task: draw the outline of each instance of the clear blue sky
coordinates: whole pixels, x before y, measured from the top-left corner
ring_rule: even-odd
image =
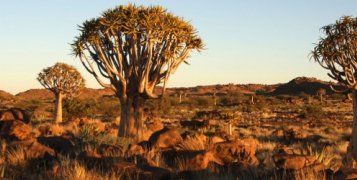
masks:
[[[309,60],[308,55],[322,34],[320,27],[333,23],[343,15],[350,15],[354,17],[357,15],[357,0],[268,0],[252,0],[248,1],[238,0],[223,1],[209,0],[151,1],[89,0],[63,0],[59,1],[49,0],[12,0],[0,2],[0,55],[0,89],[14,94],[34,88],[43,88],[36,80],[37,75],[42,69],[53,65],[57,62],[63,62],[76,66],[86,79],[88,87],[96,88],[100,87],[94,79],[82,66],[79,60],[70,55],[70,44],[78,33],[77,25],[88,19],[99,16],[100,12],[118,5],[130,2],[140,5],[161,5],[176,15],[181,16],[190,21],[197,30],[204,41],[207,49],[200,54],[194,52],[189,60],[190,66],[183,64],[171,78],[169,82],[169,87],[174,87],[233,83],[238,84],[254,83],[267,84],[284,83],[299,76],[315,77],[324,80],[330,80],[326,74],[328,72],[315,63]]]

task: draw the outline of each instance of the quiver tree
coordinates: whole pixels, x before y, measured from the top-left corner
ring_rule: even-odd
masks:
[[[55,122],[57,123],[62,122],[62,99],[66,97],[74,97],[79,95],[85,85],[85,81],[81,75],[76,69],[76,68],[70,65],[63,63],[56,63],[54,66],[43,69],[38,75],[37,79],[41,84],[44,87],[54,93],[56,98],[55,111]]]
[[[357,75],[357,19],[346,16],[344,16],[334,24],[322,27],[322,30],[327,37],[321,38],[319,42],[311,53],[311,57],[317,62],[324,68],[330,71],[328,74],[328,76],[335,80],[340,84],[345,86],[345,90],[336,90],[332,85],[331,88],[335,91],[341,93],[347,93],[351,92],[353,101],[353,121],[352,134],[349,145],[347,151],[347,156],[349,160],[357,161],[357,96],[356,91],[357,85],[356,81]]]
[[[317,93],[320,97],[320,102],[323,102],[323,96],[326,95],[326,89],[322,88],[319,88],[317,91]]]
[[[122,5],[105,11],[97,18],[85,21],[82,25],[79,26],[80,35],[76,37],[72,47],[75,56],[79,58],[89,73],[93,75],[101,86],[112,89],[121,102],[121,118],[118,135],[123,137],[137,137],[138,131],[142,125],[142,114],[144,101],[149,98],[158,98],[153,92],[156,85],[163,83],[162,94],[164,94],[169,77],[182,63],[187,63],[186,60],[193,49],[199,51],[203,49],[203,44],[200,37],[197,36],[197,32],[190,23],[168,12],[160,6],[155,6],[145,7],[130,4],[126,6]]]
[[[182,95],[186,92],[183,90],[179,90],[179,102],[181,105],[182,101]]]

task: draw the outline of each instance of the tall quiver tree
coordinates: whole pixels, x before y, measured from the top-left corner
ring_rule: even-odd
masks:
[[[63,63],[56,63],[55,65],[44,69],[39,73],[37,79],[41,84],[44,87],[54,93],[56,98],[55,111],[55,122],[58,123],[62,122],[62,99],[66,97],[74,97],[79,95],[82,90],[85,86],[85,81],[81,75],[76,69],[76,68],[70,65]]]
[[[101,86],[112,89],[116,94],[120,101],[121,105],[121,118],[118,135],[122,137],[137,137],[142,124],[143,103],[149,98],[158,98],[153,92],[156,85],[163,83],[162,93],[164,94],[169,77],[182,63],[187,63],[186,60],[193,49],[199,51],[203,49],[203,44],[200,37],[197,36],[197,32],[190,23],[168,12],[160,6],[155,6],[145,7],[130,4],[126,6],[122,5],[105,11],[97,18],[85,21],[80,27],[79,25],[80,35],[76,37],[72,47],[75,56],[79,58],[88,71],[95,77]]]
[[[346,93],[351,92],[353,101],[353,121],[352,134],[349,145],[347,149],[347,156],[350,162],[356,162],[357,158],[357,92],[356,94],[357,84],[356,80],[357,76],[357,19],[346,16],[344,16],[334,24],[328,25],[321,28],[326,36],[327,37],[321,38],[319,42],[311,53],[311,57],[317,62],[324,68],[330,71],[328,74],[330,77],[346,87],[344,90],[337,90],[331,85],[332,90],[342,93]]]

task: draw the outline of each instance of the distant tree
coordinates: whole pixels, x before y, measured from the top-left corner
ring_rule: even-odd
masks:
[[[317,91],[317,93],[320,97],[320,102],[323,102],[323,96],[326,95],[326,89],[322,88],[319,88]]]
[[[63,63],[56,63],[54,66],[43,69],[38,75],[37,79],[41,84],[44,88],[48,89],[54,93],[56,98],[55,111],[55,122],[57,123],[62,122],[62,99],[66,97],[74,97],[80,94],[85,85],[85,81],[81,75],[76,69],[76,68],[70,65]]]
[[[186,92],[183,90],[179,90],[179,102],[181,105],[182,101],[182,95]]]
[[[311,53],[311,57],[317,62],[324,68],[330,71],[327,75],[341,84],[345,86],[345,90],[336,90],[332,85],[331,87],[335,92],[345,93],[352,92],[353,106],[353,121],[352,134],[349,145],[347,151],[347,156],[349,160],[354,160],[355,163],[357,159],[357,90],[356,92],[357,84],[356,80],[357,74],[357,19],[346,16],[344,16],[334,24],[328,25],[321,28],[327,37],[321,38],[319,42]]]
[[[217,98],[216,93],[218,92],[214,92],[213,95],[214,106],[218,105],[217,104]]]
[[[122,137],[136,137],[140,136],[139,131],[142,125],[143,106],[145,101],[150,98],[158,98],[153,92],[156,85],[163,83],[162,94],[164,94],[170,76],[182,63],[186,63],[190,53],[193,49],[199,51],[203,49],[203,43],[197,32],[189,22],[180,17],[176,16],[159,6],[155,6],[145,7],[130,4],[126,6],[122,5],[105,11],[97,18],[85,21],[82,25],[79,26],[80,34],[75,40],[72,46],[74,55],[79,58],[85,67],[96,79],[101,86],[111,88],[119,99],[121,104],[121,119],[119,127],[118,135]],[[103,82],[103,78],[108,80]]]

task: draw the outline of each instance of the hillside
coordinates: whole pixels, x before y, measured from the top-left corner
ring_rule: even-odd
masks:
[[[274,91],[269,94],[274,95],[279,95],[283,94],[288,95],[299,95],[300,93],[311,94],[309,95],[314,95],[316,94],[318,89],[322,88],[325,89],[327,94],[332,94],[336,93],[330,88],[330,84],[331,85],[337,86],[337,89],[343,89],[343,87],[331,82],[322,81],[315,78],[299,77],[292,80],[285,84],[283,84],[277,87]]]
[[[212,95],[214,92],[218,95],[223,95],[232,92],[237,92],[245,94],[265,94],[274,96],[283,94],[290,95],[298,95],[303,92],[304,93],[312,95],[315,95],[318,89],[321,88],[326,89],[327,94],[331,94],[336,93],[331,90],[330,85],[332,84],[336,86],[338,84],[330,82],[322,81],[315,78],[298,77],[286,83],[283,83],[271,85],[257,84],[232,84],[232,83],[224,85],[219,84],[215,85],[200,86],[192,87],[183,87],[167,88],[166,95],[172,96],[181,92],[188,95]],[[9,99],[17,98],[20,99],[49,99],[54,98],[53,93],[48,90],[44,89],[31,89],[20,93],[15,96],[8,93],[0,90],[0,98]],[[114,95],[113,91],[109,89],[98,89],[86,88],[79,97],[82,98],[92,98],[96,99],[103,96],[107,96]],[[161,94],[162,87],[158,87],[154,90],[156,94]],[[340,90],[343,86],[337,86]]]
[[[177,94],[181,91],[188,94],[195,95],[210,95],[215,93],[219,95],[220,94],[227,94],[231,92],[237,92],[245,94],[264,94],[269,93],[275,90],[280,84],[273,85],[253,84],[235,84],[229,83],[231,84],[221,85],[222,84],[215,85],[201,86],[185,88],[169,88],[168,90],[168,94],[172,94],[176,93]]]
[[[0,90],[0,99],[14,99],[15,98],[14,95],[11,94],[5,91]]]
[[[22,92],[16,95],[16,98],[23,99],[47,99],[54,98],[54,94],[49,90],[45,89],[31,89],[24,92]],[[114,93],[112,90],[108,89],[99,89],[85,88],[79,96],[79,98],[94,98],[94,99],[107,95],[114,95]]]

